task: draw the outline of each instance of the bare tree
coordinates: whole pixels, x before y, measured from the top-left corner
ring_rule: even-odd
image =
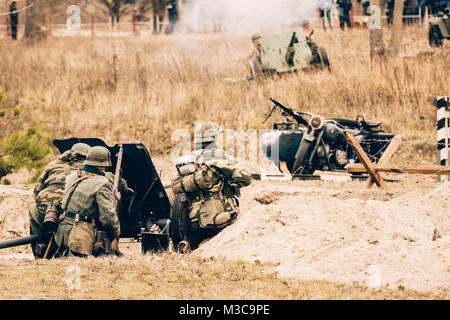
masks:
[[[48,34],[46,17],[48,12],[47,1],[49,0],[26,0],[26,5],[28,8],[24,10],[25,20],[25,38],[33,41],[33,42],[41,40],[47,36]]]
[[[401,45],[401,36],[403,21],[403,17],[404,1],[402,0],[395,0],[394,14],[393,21],[393,31],[391,41],[391,45],[390,43],[393,53],[393,54],[398,55]]]
[[[128,4],[126,0],[101,0],[101,4],[106,7],[108,15],[118,22],[120,21],[120,17],[127,14],[131,12],[132,6]]]
[[[381,23],[381,16],[376,16],[381,13],[381,0],[373,0],[373,7],[377,9],[372,10],[371,15],[375,22],[370,31],[370,53],[372,62],[375,58],[384,57],[385,51],[385,46],[383,38],[383,31]],[[379,23],[381,24],[377,27],[374,27]],[[379,22],[375,20],[380,19]]]

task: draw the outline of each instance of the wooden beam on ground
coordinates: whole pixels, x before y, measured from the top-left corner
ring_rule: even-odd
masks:
[[[373,163],[370,160],[359,143],[353,135],[346,133],[346,138],[349,144],[354,150],[358,158],[361,162],[369,174],[372,180],[380,187],[388,191],[388,188],[382,177],[379,174]]]
[[[383,165],[388,163],[392,157],[393,155],[397,150],[400,144],[401,140],[401,137],[402,136],[398,135],[393,138],[381,157],[378,162],[377,165]],[[370,176],[367,181],[366,188],[367,189],[371,189],[374,183],[375,183],[373,179]]]
[[[426,165],[401,165],[388,164],[384,165],[378,165],[374,168],[379,172],[405,173],[412,174],[417,174],[440,175],[450,175],[450,166]],[[364,173],[368,172],[366,168],[361,164],[354,164],[347,167],[347,171],[350,173]]]

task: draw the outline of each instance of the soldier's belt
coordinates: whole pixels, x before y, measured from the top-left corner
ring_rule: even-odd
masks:
[[[213,199],[211,198],[219,199],[221,198],[219,193],[215,192],[216,193],[206,192],[200,192],[202,191],[195,193],[191,193],[191,196],[194,201],[206,200]]]
[[[79,216],[78,220],[82,222],[93,223],[95,223],[95,217],[94,217],[79,215]],[[64,216],[76,220],[77,214],[72,213],[68,212],[69,213],[65,213]]]

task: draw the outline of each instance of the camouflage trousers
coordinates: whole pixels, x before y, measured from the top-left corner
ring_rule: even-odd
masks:
[[[29,207],[30,230],[30,235],[33,235],[47,233],[43,227],[43,223],[45,216],[47,208],[47,204],[38,203],[34,203]],[[47,247],[50,241],[41,241],[43,242],[35,243],[31,244],[33,255],[37,258],[42,258]]]

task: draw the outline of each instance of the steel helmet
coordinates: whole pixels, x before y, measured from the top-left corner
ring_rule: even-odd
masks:
[[[84,143],[77,143],[73,145],[71,149],[73,151],[81,154],[85,156],[87,156],[89,151],[91,148],[90,146]]]
[[[201,122],[195,124],[194,133],[194,144],[211,143],[216,141],[217,137],[221,135],[222,131],[222,128],[217,124],[213,122]]]
[[[107,167],[111,166],[111,156],[110,151],[106,148],[102,146],[94,146],[89,150],[85,164],[88,165],[99,167]]]

